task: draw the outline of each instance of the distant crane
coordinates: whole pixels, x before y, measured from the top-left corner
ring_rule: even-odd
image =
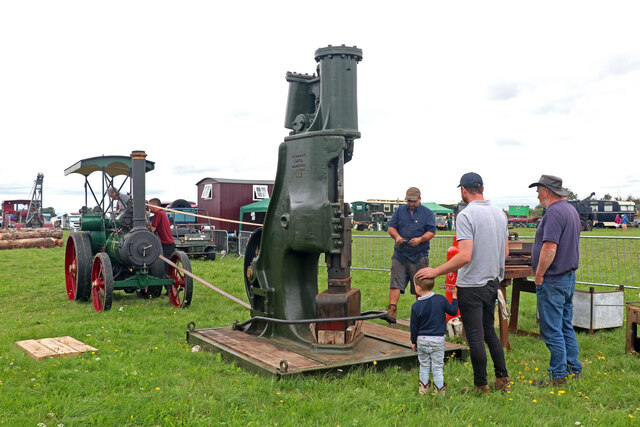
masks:
[[[31,194],[31,198],[25,223],[25,227],[43,227],[44,223],[44,217],[42,211],[42,190],[44,174],[38,172]]]

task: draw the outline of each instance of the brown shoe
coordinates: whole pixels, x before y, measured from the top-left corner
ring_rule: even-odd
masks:
[[[495,389],[499,391],[507,392],[511,390],[511,386],[510,377],[506,376],[508,377],[498,378],[496,377],[495,385]]]
[[[465,387],[462,391],[463,394],[476,393],[480,393],[484,395],[488,395],[490,393],[490,389],[489,385],[480,386],[476,385],[474,385],[472,389],[466,388]]]
[[[488,395],[490,392],[490,390],[489,385],[480,386],[476,385],[475,384],[471,392],[479,392],[484,395]]]
[[[540,387],[545,387],[550,385],[556,387],[561,387],[567,384],[567,377],[562,377],[564,378],[554,379],[548,379],[534,380],[532,383],[533,386]]]
[[[445,396],[446,394],[446,390],[447,386],[446,381],[441,388],[438,388],[434,383],[434,391],[435,395],[440,395]]]
[[[565,377],[557,379],[552,379],[551,384],[556,387],[560,387],[566,385],[567,381],[567,377],[565,375]]]
[[[397,306],[394,304],[389,304],[386,308],[387,312],[387,316],[391,318],[396,319],[397,317]]]
[[[430,393],[431,385],[431,381],[428,381],[428,383],[426,385],[419,380],[419,386],[418,391],[419,395],[429,394]]]

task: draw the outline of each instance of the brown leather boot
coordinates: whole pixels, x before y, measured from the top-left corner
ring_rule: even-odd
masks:
[[[495,389],[500,391],[507,392],[511,390],[511,386],[510,377],[506,377],[500,378],[496,377],[495,385]]]
[[[446,394],[446,390],[447,386],[446,381],[441,388],[438,388],[434,383],[434,389],[435,395],[440,395],[445,396]]]
[[[486,395],[490,393],[490,387],[489,385],[479,386],[474,384],[473,388],[472,389],[466,388],[462,389],[462,394],[476,393],[480,393],[484,395]]]
[[[478,392],[484,395],[488,395],[490,392],[490,390],[489,385],[480,386],[476,385],[475,384],[471,392]]]
[[[389,304],[386,308],[387,312],[387,316],[391,318],[396,319],[397,317],[397,306],[394,304]]]
[[[564,378],[554,379],[546,379],[534,380],[532,383],[533,386],[540,387],[552,386],[557,387],[561,387],[567,384],[567,377],[562,377]]]
[[[419,386],[418,391],[419,395],[429,394],[431,390],[431,381],[427,381],[429,382],[425,385],[419,379]]]

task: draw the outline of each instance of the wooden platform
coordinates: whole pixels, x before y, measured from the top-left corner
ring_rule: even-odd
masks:
[[[262,338],[229,328],[194,329],[187,331],[187,340],[191,345],[198,344],[208,351],[222,354],[224,358],[255,372],[265,374],[275,374],[279,376],[337,370],[353,366],[374,363],[381,366],[387,363],[393,363],[409,366],[418,366],[417,353],[411,349],[409,332],[396,329],[370,322],[364,322],[362,329],[364,336],[351,352],[337,353],[315,351],[311,348],[295,347],[290,343],[280,342],[274,339]],[[467,356],[469,347],[447,343],[445,350],[445,359],[448,360],[452,356],[462,358]]]
[[[71,356],[76,356],[87,351],[93,351],[97,353],[98,349],[85,344],[69,336],[64,337],[46,338],[35,340],[32,339],[15,342],[20,347],[31,357],[37,360],[48,358],[53,358]]]

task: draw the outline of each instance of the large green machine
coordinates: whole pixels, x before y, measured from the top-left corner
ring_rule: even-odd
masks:
[[[289,89],[285,125],[292,132],[280,146],[276,180],[264,227],[250,238],[245,258],[246,286],[254,317],[248,331],[264,337],[272,337],[335,351],[347,351],[363,336],[354,332],[356,319],[360,314],[360,290],[351,288],[350,266],[351,230],[348,205],[344,203],[344,164],[352,158],[354,139],[361,137],[358,131],[356,69],[363,52],[355,47],[329,47],[316,50],[317,75],[286,73]],[[328,289],[318,293],[318,262],[320,254],[325,254],[328,276]],[[314,322],[315,327],[309,328],[310,322],[277,322],[270,319],[301,319],[354,318],[342,321]]]
[[[147,228],[145,200],[145,173],[154,169],[154,163],[146,160],[146,153],[142,151],[133,151],[130,156],[101,156],[81,160],[65,170],[65,175],[78,174],[84,176],[85,199],[81,214],[80,231],[69,233],[65,253],[65,281],[68,300],[80,301],[92,298],[94,309],[99,312],[111,309],[114,290],[123,290],[128,293],[136,293],[142,297],[159,297],[164,287],[168,288],[169,301],[176,307],[185,307],[190,304],[192,293],[192,279],[174,267],[167,268],[161,259],[162,249],[160,239]],[[169,260],[181,268],[190,271],[190,263],[186,253],[176,250]],[[94,173],[99,173],[101,177],[100,183],[94,190],[88,178]],[[89,194],[93,196],[94,208],[89,208]],[[131,196],[125,195],[125,189],[131,188]],[[118,186],[116,178],[123,178]],[[119,195],[112,199],[110,193]]]
[[[359,137],[356,94],[357,80],[356,67],[363,57],[360,48],[342,46],[329,46],[316,50],[317,71],[314,75],[286,73],[289,90],[284,126],[292,131],[280,145],[276,179],[263,227],[252,234],[247,244],[244,263],[244,277],[251,315],[249,320],[226,327],[196,329],[193,321],[188,325],[187,340],[251,370],[280,376],[341,369],[360,364],[374,363],[380,366],[389,363],[416,365],[416,354],[411,348],[409,332],[367,320],[387,318],[386,310],[361,311],[361,291],[351,287],[351,222],[348,205],[344,203],[344,166],[352,157],[355,139]],[[323,254],[328,278],[326,286],[318,281],[320,258]],[[447,344],[446,351],[461,353],[461,347]]]

